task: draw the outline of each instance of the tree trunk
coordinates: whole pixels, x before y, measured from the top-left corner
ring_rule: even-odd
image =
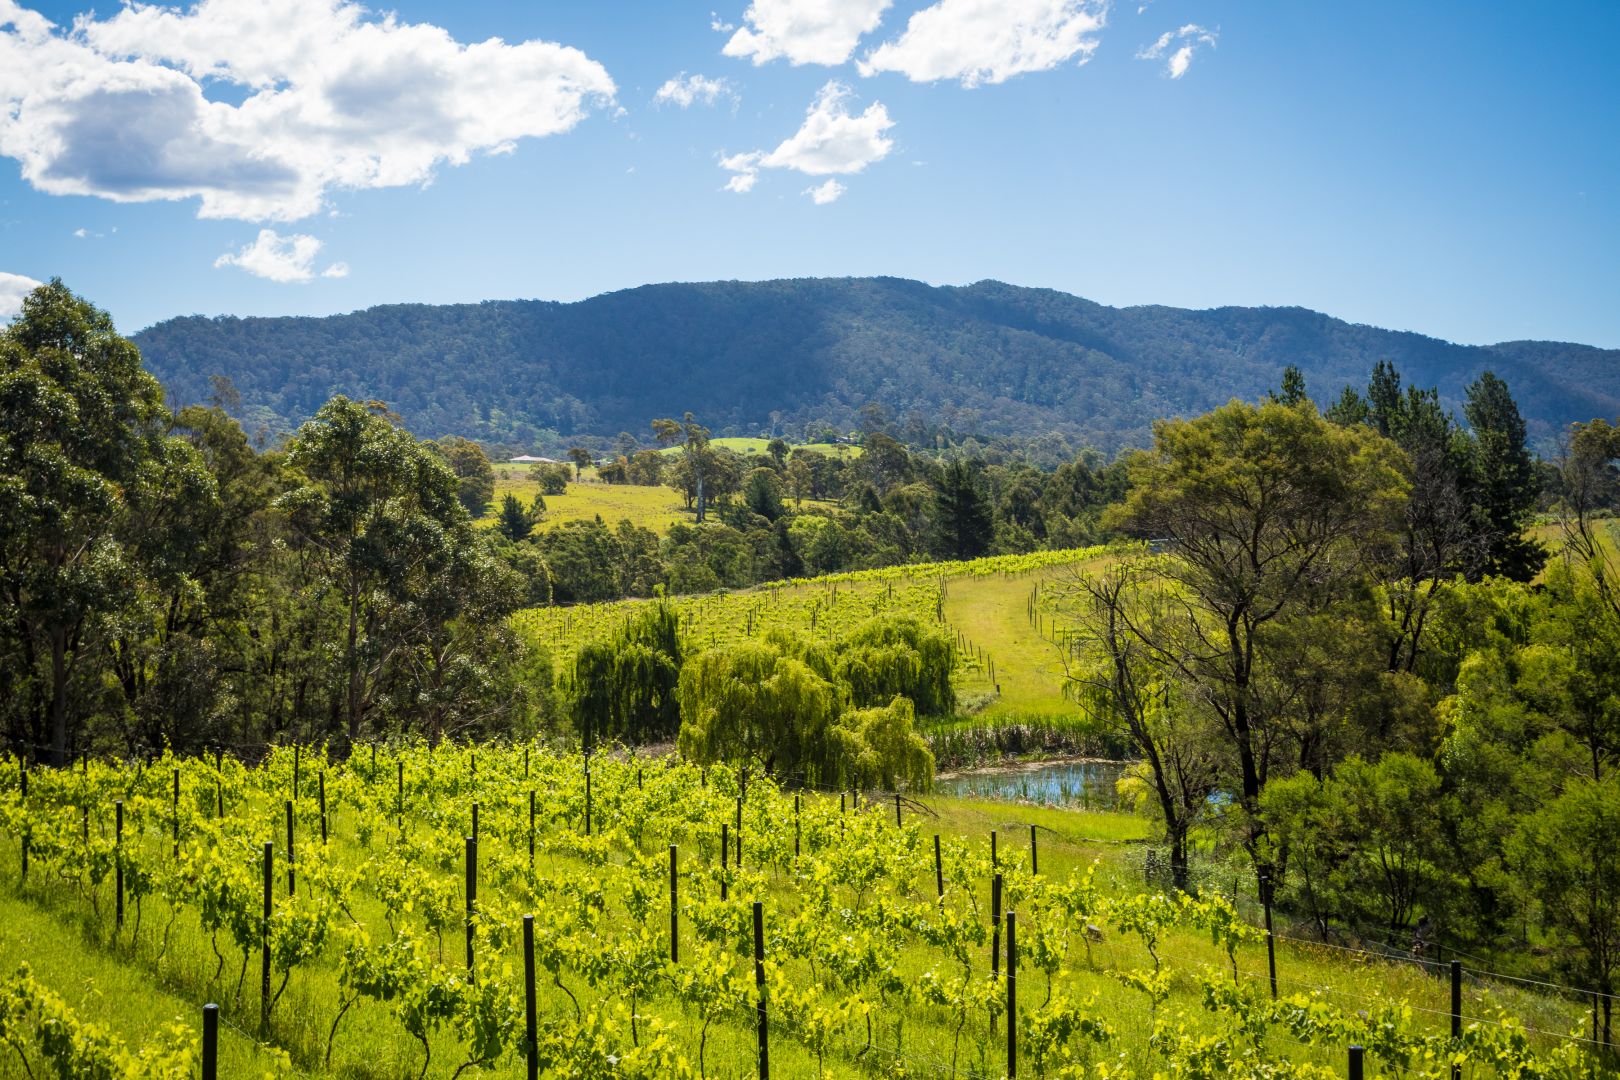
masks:
[[[66,644],[67,632],[65,628],[58,627],[51,630],[52,672],[53,692],[51,714],[51,762],[54,767],[61,768],[67,765],[67,741],[68,727],[67,704],[67,673]]]

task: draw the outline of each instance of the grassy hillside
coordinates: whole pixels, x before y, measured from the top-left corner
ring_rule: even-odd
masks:
[[[538,527],[544,529],[575,520],[591,520],[598,516],[609,525],[615,525],[621,520],[630,520],[633,524],[662,534],[674,523],[692,518],[684,509],[681,493],[664,486],[652,487],[602,483],[589,478],[593,470],[586,470],[586,482],[569,482],[566,494],[545,497],[546,513]],[[495,465],[496,488],[490,511],[479,524],[492,525],[504,495],[514,494],[527,506],[539,491],[539,485],[529,478],[529,465],[500,463]]]

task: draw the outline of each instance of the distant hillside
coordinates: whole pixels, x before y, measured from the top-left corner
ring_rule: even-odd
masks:
[[[1540,341],[1467,348],[1417,334],[1354,325],[1301,308],[1111,308],[1063,293],[986,281],[964,287],[934,287],[905,279],[873,278],[651,285],[574,302],[494,301],[473,305],[389,305],[329,318],[176,318],[142,331],[135,340],[178,404],[206,400],[212,374],[229,375],[242,394],[246,413],[273,428],[297,425],[335,393],[386,401],[422,436],[450,433],[528,445],[545,433],[612,435],[624,429],[645,438],[650,418],[691,410],[716,432],[751,434],[772,421],[852,427],[861,406],[877,401],[893,416],[989,435],[1062,430],[1106,450],[1147,441],[1154,418],[1198,413],[1234,397],[1252,398],[1277,385],[1285,364],[1301,366],[1313,395],[1325,402],[1347,384],[1363,385],[1375,361],[1391,359],[1411,382],[1436,386],[1455,407],[1467,382],[1489,367],[1509,382],[1538,439],[1549,441],[1567,422],[1620,414],[1620,351]]]

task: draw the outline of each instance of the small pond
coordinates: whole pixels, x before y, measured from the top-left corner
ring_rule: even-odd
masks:
[[[1116,806],[1115,784],[1126,767],[1126,762],[1068,760],[1035,765],[970,771],[935,779],[933,791],[941,795],[1021,801],[1045,805],[1107,809]]]

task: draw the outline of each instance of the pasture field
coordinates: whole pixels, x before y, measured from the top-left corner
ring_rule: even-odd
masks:
[[[752,454],[767,455],[770,439],[757,437],[718,437],[710,439],[710,445],[744,455]],[[842,443],[792,443],[789,451],[801,449],[841,457],[859,457],[862,451],[860,446]],[[677,454],[683,451],[678,447],[666,447],[660,451],[667,454]]]
[[[592,520],[598,516],[611,528],[623,519],[663,535],[676,522],[691,520],[692,515],[685,510],[681,494],[670,487],[607,484],[588,479],[583,482],[568,482],[566,494],[545,497],[546,513],[536,528],[543,530],[573,520]],[[539,485],[528,477],[529,465],[495,464],[496,488],[489,512],[479,521],[479,525],[492,526],[504,495],[513,494],[527,506],[539,491]],[[595,470],[586,470],[588,478]]]
[[[222,1076],[290,1075],[378,1080],[525,1075],[525,915],[532,915],[536,1053],[542,1076],[755,1077],[762,1006],[772,1076],[1007,1076],[1011,1039],[1020,1076],[1342,1076],[1348,1044],[1367,1046],[1369,1075],[1498,1077],[1608,1075],[1573,1036],[1586,1020],[1578,1004],[1490,978],[1464,982],[1462,1039],[1449,1039],[1448,986],[1420,965],[1305,943],[1278,926],[1276,1000],[1268,990],[1265,936],[1237,868],[1209,866],[1197,899],[1173,899],[1144,885],[1146,822],[1130,816],[912,796],[781,791],[770,781],[663,759],[596,758],[587,772],[577,754],[526,746],[361,748],[344,764],[309,749],[275,748],[260,765],[172,758],[23,774],[14,758],[0,762],[1,1076],[194,1076],[201,1002],[222,1004]],[[1005,916],[991,924],[996,873]]]

